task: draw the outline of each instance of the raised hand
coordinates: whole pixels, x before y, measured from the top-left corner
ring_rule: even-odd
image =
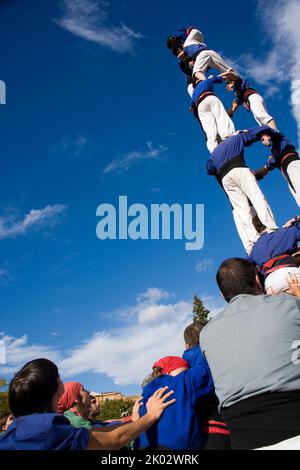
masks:
[[[146,406],[148,414],[152,416],[157,420],[160,418],[166,408],[175,403],[176,399],[172,399],[168,401],[167,401],[170,396],[175,392],[172,390],[167,393],[166,394],[166,390],[169,388],[167,387],[162,387],[155,391],[153,395],[148,399]]]

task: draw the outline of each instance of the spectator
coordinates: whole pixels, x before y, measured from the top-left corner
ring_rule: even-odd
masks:
[[[199,408],[199,413],[201,417],[202,423],[203,443],[202,450],[230,450],[230,433],[226,424],[222,420],[218,410],[218,400],[214,390],[201,404]],[[199,345],[199,336],[201,331],[205,325],[199,322],[195,322],[186,327],[184,334],[184,338],[186,349],[182,357],[187,360],[192,368],[205,362],[206,362]]]
[[[57,413],[58,402],[64,391],[56,365],[45,359],[38,359],[28,363],[16,374],[9,387],[9,405],[14,416],[14,420],[0,441],[0,450],[118,450],[147,430],[159,419],[165,409],[174,403],[175,399],[167,400],[173,392],[172,390],[166,393],[166,388],[158,389],[147,403],[147,412],[145,416],[133,423],[124,424],[120,426],[113,426],[104,430],[100,429],[90,431],[83,427],[78,429],[71,426],[67,418]]]
[[[89,393],[84,387],[84,386],[77,382],[68,382],[64,384],[64,392],[60,399],[58,403],[58,412],[66,417],[74,427],[80,428],[81,427],[85,427],[88,429],[92,429],[93,425],[88,419],[90,411],[91,405],[91,401]]]
[[[97,418],[100,412],[100,406],[96,398],[96,397],[91,394],[90,393],[91,406],[89,411],[89,415],[88,420],[92,425],[92,427],[100,427],[109,426],[117,424],[121,424],[125,421],[121,420],[116,420],[102,421],[98,419]]]
[[[212,319],[200,334],[200,345],[209,365],[213,378],[222,416],[229,426],[232,449],[252,449],[273,445],[300,435],[300,370],[292,351],[300,341],[300,299],[287,294],[272,296],[264,295],[256,269],[248,260],[233,258],[223,262],[217,273],[217,283],[228,305],[222,312]]]
[[[143,399],[144,403],[159,387],[165,386],[172,387],[176,401],[173,410],[168,410],[160,421],[139,437],[135,443],[135,448],[160,449],[193,450],[199,450],[202,443],[201,420],[198,412],[199,400],[213,391],[213,384],[209,369],[205,362],[199,366],[189,369],[189,365],[187,361],[179,357],[170,356],[161,359],[153,365],[152,381],[147,377],[148,384],[144,387],[143,394]],[[144,416],[146,412],[145,404],[140,407],[140,415]]]

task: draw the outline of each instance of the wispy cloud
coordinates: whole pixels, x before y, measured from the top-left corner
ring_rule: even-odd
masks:
[[[146,149],[139,149],[128,153],[117,159],[115,159],[105,167],[102,171],[104,174],[109,173],[116,172],[120,173],[121,172],[130,170],[134,165],[144,160],[156,160],[164,154],[169,148],[162,145],[155,146],[152,142],[146,142]]]
[[[79,133],[75,137],[65,136],[63,138],[61,142],[49,148],[49,152],[53,153],[60,152],[65,152],[69,151],[70,152],[74,155],[79,157],[82,153],[84,149],[85,150],[88,142],[86,137],[85,137]]]
[[[200,272],[204,272],[208,271],[213,268],[214,260],[211,258],[204,258],[204,259],[197,263],[196,267],[196,271],[199,273]]]
[[[27,336],[19,338],[5,337],[7,349],[7,366],[0,368],[0,375],[10,374],[23,365],[26,361],[39,357],[46,357],[53,360],[57,363],[64,378],[75,378],[78,374],[90,372],[97,374],[103,374],[111,378],[116,385],[134,385],[140,384],[144,377],[150,371],[155,360],[166,355],[181,355],[184,347],[183,340],[183,330],[192,320],[192,301],[176,300],[172,294],[162,289],[156,288],[149,288],[144,293],[137,295],[136,301],[131,307],[118,311],[118,319],[121,326],[108,331],[98,331],[93,335],[74,348],[66,352],[40,345],[30,345]],[[209,297],[201,296],[213,316],[220,310],[221,301]]]
[[[28,232],[33,229],[41,229],[46,227],[53,226],[59,222],[59,219],[62,213],[66,210],[66,206],[59,204],[49,205],[42,209],[32,209],[23,219],[19,220],[15,220],[15,215],[9,216],[0,216],[0,239],[13,238],[19,236],[24,235]]]
[[[300,80],[300,4],[298,0],[279,0],[277,3],[270,0],[258,0],[257,6],[258,12],[258,16],[267,39],[265,47],[266,53],[263,59],[258,59],[252,55],[243,55],[240,60],[246,74],[254,78],[259,84],[266,85],[267,88],[265,97],[280,93],[288,83],[290,90],[293,81]],[[300,104],[291,101],[292,111],[298,126],[298,138],[300,142]]]
[[[0,268],[0,282],[9,283],[13,280],[11,275],[7,269],[5,268]]]
[[[144,36],[140,33],[138,33],[126,25],[121,22],[117,25],[111,25],[109,19],[109,2],[98,0],[64,0],[62,3],[63,12],[61,18],[55,20],[61,27],[73,34],[86,40],[94,42],[102,46],[107,47],[118,53],[133,52],[136,41]]]

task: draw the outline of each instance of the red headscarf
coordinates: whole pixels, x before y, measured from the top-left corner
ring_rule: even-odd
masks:
[[[167,374],[179,368],[186,367],[184,368],[189,368],[189,362],[184,359],[180,357],[172,356],[168,356],[166,357],[160,359],[160,360],[153,364],[153,367],[158,367],[162,369],[162,374]]]
[[[68,383],[64,383],[64,392],[60,399],[59,398],[58,407],[58,413],[62,414],[66,411],[71,409],[74,404],[77,400],[78,396],[81,386],[81,384],[77,382],[66,382]]]

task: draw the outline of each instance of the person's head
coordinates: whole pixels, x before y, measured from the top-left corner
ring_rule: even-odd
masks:
[[[184,359],[180,357],[174,356],[169,356],[162,358],[155,363],[154,362],[153,368],[159,368],[161,373],[161,374],[175,376],[189,369],[189,362]]]
[[[201,322],[194,322],[187,326],[184,331],[184,339],[186,347],[186,349],[190,349],[191,348],[199,345],[199,338],[201,330],[202,330],[205,325],[200,323]]]
[[[268,147],[272,146],[272,139],[270,135],[266,133],[263,133],[262,135],[261,133],[260,140],[263,145]]]
[[[260,281],[256,267],[252,263],[245,259],[239,258],[231,258],[224,261],[219,268],[216,277],[219,288],[225,300],[229,303],[236,295],[244,294],[259,295],[263,293],[263,289]]]
[[[11,424],[14,418],[12,417],[14,416],[8,413],[7,413],[0,416],[0,433],[3,432],[5,432],[10,424]]]
[[[233,92],[235,91],[236,83],[233,81],[228,80],[227,82],[226,80],[226,88],[228,92]]]
[[[99,415],[100,411],[100,407],[99,403],[94,395],[90,395],[91,404],[90,409],[89,416],[92,420],[93,419]]]
[[[13,415],[15,418],[36,413],[56,412],[58,401],[64,390],[59,374],[57,366],[52,362],[46,359],[36,359],[25,364],[19,372],[15,375],[10,384],[9,389],[9,405]]]
[[[89,393],[84,387],[83,385],[77,382],[65,382],[64,385],[64,392],[60,399],[58,403],[58,409],[59,413],[63,413],[69,410],[74,410],[77,414],[85,419],[87,419],[89,415],[91,405],[91,401]]]
[[[169,36],[167,39],[167,46],[172,52],[172,53],[178,57],[183,51],[183,43],[182,39],[178,36]]]

